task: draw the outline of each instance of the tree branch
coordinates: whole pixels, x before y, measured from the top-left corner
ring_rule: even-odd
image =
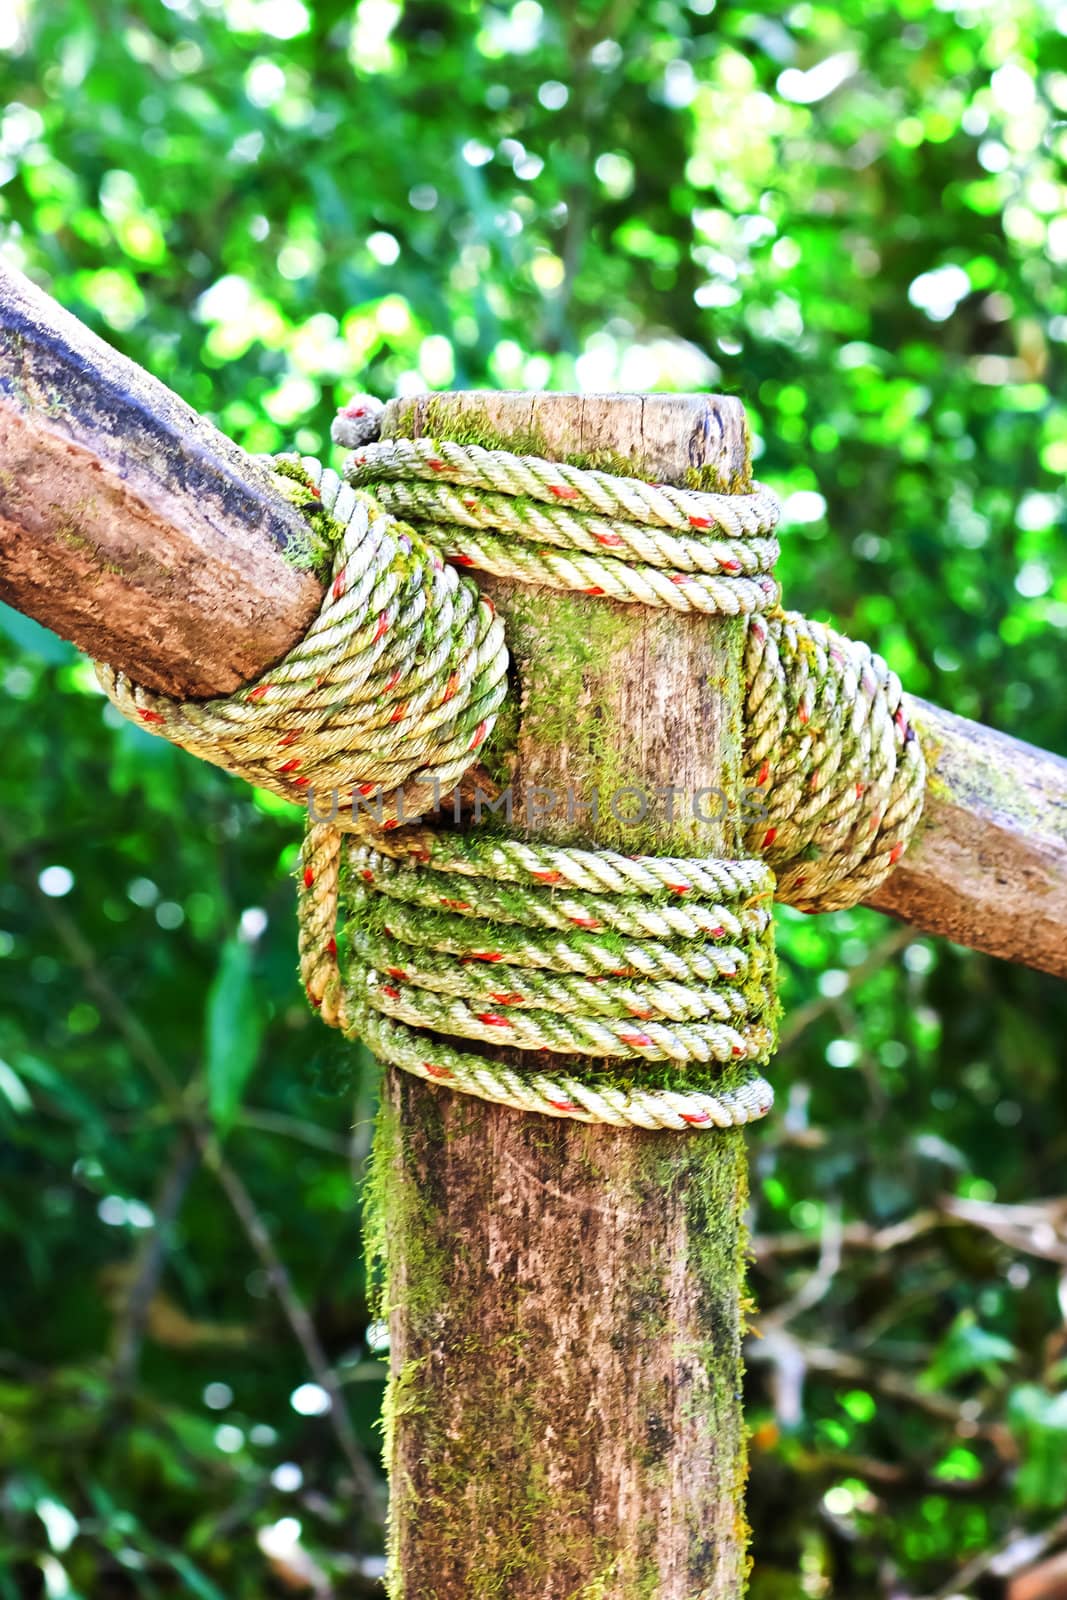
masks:
[[[169,1160],[163,1172],[153,1207],[154,1224],[143,1240],[137,1255],[134,1275],[124,1299],[114,1332],[114,1357],[112,1375],[116,1387],[125,1391],[136,1373],[151,1304],[159,1285],[171,1241],[173,1227],[200,1159],[197,1147],[184,1126],[172,1146]]]
[[[126,670],[145,686],[188,697],[230,692],[274,662],[300,638],[319,606],[320,586],[310,573],[297,570],[290,552],[307,538],[301,517],[274,488],[265,465],[240,450],[150,375],[114,351],[10,266],[0,267],[0,596],[96,657]]]
[[[964,1593],[984,1576],[1010,1577],[1029,1567],[1033,1562],[1067,1537],[1067,1515],[1060,1518],[1041,1533],[1035,1535],[1016,1528],[1009,1538],[992,1551],[983,1552],[969,1562],[942,1586],[928,1596],[925,1600],[949,1600]],[[1011,1600],[1038,1600],[1038,1592],[1032,1590],[1028,1598],[1019,1585],[1012,1585]]]

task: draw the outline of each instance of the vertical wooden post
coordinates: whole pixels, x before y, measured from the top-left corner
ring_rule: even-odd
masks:
[[[741,1133],[630,1133],[519,1114],[388,1072],[377,1153],[388,1251],[392,1373],[388,1448],[392,1488],[392,1595],[412,1600],[637,1600],[739,1600],[747,1564],[743,1492],[746,1470],[740,1395],[746,1165]],[[630,850],[736,855],[740,850],[736,811],[710,823],[693,817],[693,792],[714,787],[739,798],[740,626],[485,579],[507,620],[521,688],[521,723],[515,736],[517,822],[533,784],[575,794],[570,820],[561,802],[530,827],[541,837],[604,842]],[[742,407],[718,397],[598,397],[467,394],[391,405],[385,434],[460,438],[664,481],[746,488],[749,469]],[[628,786],[652,794],[664,784],[680,792],[670,821],[665,797],[641,825],[621,824],[609,809],[612,795]],[[577,809],[600,789],[600,819]]]

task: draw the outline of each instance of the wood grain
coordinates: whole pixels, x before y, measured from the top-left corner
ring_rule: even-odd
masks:
[[[392,1363],[399,1403],[390,1436],[394,1563],[406,1593],[453,1600],[499,1592],[514,1600],[555,1600],[585,1594],[620,1600],[647,1593],[663,1600],[740,1600],[745,1562],[744,1433],[739,1394],[745,1164],[741,1134],[629,1133],[529,1116],[452,1094],[390,1070],[386,1087],[391,1169]],[[494,581],[491,592],[508,620],[524,711],[516,749],[517,805],[532,784],[586,797],[599,785],[605,805],[597,822],[555,807],[526,830],[541,837],[616,839],[620,826],[605,802],[608,787],[739,790],[740,633],[737,626]],[[611,451],[641,476],[678,481],[690,466],[712,465],[734,480],[748,469],[738,402],[711,397],[609,398],[553,396],[448,397],[432,409],[437,434],[480,428],[504,442],[533,435],[555,457]],[[732,816],[710,824],[685,816],[672,827],[661,817],[636,829],[642,844],[734,855],[739,832]],[[388,410],[385,427],[415,431],[429,419],[400,406]],[[428,1302],[420,1263],[435,1262],[435,1291]],[[596,1070],[596,1064],[560,1058],[561,1069]],[[559,722],[556,701],[576,710]]]

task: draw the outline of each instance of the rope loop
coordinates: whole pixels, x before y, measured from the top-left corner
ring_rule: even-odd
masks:
[[[325,511],[337,541],[332,572],[319,613],[296,648],[257,681],[222,699],[179,702],[137,687],[122,673],[98,663],[97,676],[108,695],[130,720],[257,785],[321,814],[323,793],[331,795],[342,827],[360,828],[368,794],[385,796],[382,823],[417,815],[467,771],[490,730],[507,691],[508,654],[501,620],[470,578],[461,576],[430,541],[312,458],[283,458],[275,480],[282,492],[318,517]]]
[[[767,1112],[774,1096],[758,1068],[773,1052],[776,1018],[772,916],[773,873],[760,861],[671,861],[668,869],[697,896],[682,908],[662,878],[665,862],[499,841],[404,830],[381,840],[381,849],[322,826],[306,834],[301,945],[309,997],[329,1022],[368,1043],[380,1058],[417,1075],[516,1109],[612,1125],[678,1129],[737,1126]],[[510,1064],[449,1044],[443,1035],[521,1051],[532,1065]],[[344,907],[345,977],[337,958],[336,911],[338,882]],[[551,1065],[558,1053],[588,1058],[582,1075]],[[591,867],[600,892],[611,878],[623,892],[579,893]],[[662,903],[631,891],[656,882]]]
[[[745,843],[778,871],[777,898],[805,912],[841,910],[868,898],[901,858],[920,818],[925,788],[925,766],[921,746],[908,719],[900,680],[870,648],[798,613],[749,618],[746,642],[744,787],[763,799],[768,815],[749,830]]]
[[[779,550],[774,534],[779,514],[776,499],[760,485],[747,495],[699,492],[446,441],[395,439],[363,445],[346,462],[345,475],[351,485],[371,485],[380,504],[421,527],[451,562],[521,581],[681,611],[721,615],[746,615],[774,607],[780,594],[772,575]]]

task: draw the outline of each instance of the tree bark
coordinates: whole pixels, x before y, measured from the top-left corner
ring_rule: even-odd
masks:
[[[451,1600],[508,1594],[510,1600],[738,1600],[746,1571],[745,1457],[740,1388],[746,1170],[741,1133],[630,1133],[518,1114],[389,1071],[377,1157],[386,1210],[392,1361],[390,1421],[392,1595]],[[533,784],[588,800],[599,786],[602,816],[568,821],[562,803],[530,829],[540,837],[726,856],[741,853],[736,815],[701,823],[679,801],[675,823],[619,824],[607,799],[622,787],[720,788],[736,801],[740,783],[741,629],[737,623],[680,616],[496,581],[491,586],[516,657],[524,710],[516,746],[516,817]],[[645,478],[680,481],[695,467],[737,487],[749,472],[741,407],[729,399],[482,395],[387,408],[386,431],[470,437],[508,447],[521,440],[552,458],[608,462]]]

